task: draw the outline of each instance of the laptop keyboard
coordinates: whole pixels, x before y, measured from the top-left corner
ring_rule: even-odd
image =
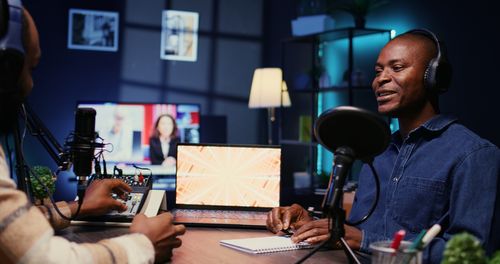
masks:
[[[267,217],[267,212],[243,211],[218,210],[203,210],[197,209],[199,210],[189,209],[176,209],[173,213],[175,217],[192,218],[203,218],[226,219],[256,219],[265,220]]]

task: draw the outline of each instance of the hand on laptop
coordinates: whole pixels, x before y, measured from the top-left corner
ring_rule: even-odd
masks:
[[[165,261],[171,258],[173,249],[181,246],[182,240],[176,237],[185,234],[185,225],[173,225],[173,216],[169,213],[162,213],[162,214],[149,218],[143,214],[136,215],[129,229],[131,233],[141,233],[147,236],[151,241],[155,249],[155,262],[160,262]]]
[[[126,205],[119,201],[112,198],[113,193],[124,199],[127,193],[132,191],[131,187],[121,180],[117,179],[105,179],[101,180],[95,180],[87,187],[82,206],[79,215],[81,216],[102,215],[112,210],[123,211],[127,209]],[[74,202],[69,205],[73,216],[75,213],[78,206],[77,202]]]
[[[309,222],[314,220],[304,208],[297,204],[294,204],[288,207],[277,207],[272,209],[268,214],[266,223],[267,227],[270,231],[274,233],[278,233],[279,231],[284,230],[291,228],[295,230],[299,229],[300,227]]]

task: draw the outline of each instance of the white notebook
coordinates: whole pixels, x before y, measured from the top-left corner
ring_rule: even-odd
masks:
[[[271,236],[267,237],[262,237],[241,239],[225,240],[221,240],[220,243],[221,245],[242,251],[249,253],[255,254],[277,252],[283,251],[300,249],[307,248],[312,248],[313,246],[306,242],[293,243],[290,237],[286,236]]]

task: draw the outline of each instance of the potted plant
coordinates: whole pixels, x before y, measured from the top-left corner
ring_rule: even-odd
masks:
[[[354,19],[356,29],[357,28],[364,28],[366,23],[366,17],[369,12],[388,3],[388,0],[327,0],[327,9],[329,13],[337,11],[344,11],[352,15]]]
[[[39,205],[40,204],[50,203],[48,199],[49,195],[46,191],[44,187],[40,182],[41,180],[46,187],[47,187],[51,194],[55,192],[55,178],[52,173],[52,172],[48,167],[42,166],[34,166],[33,169],[34,173],[39,177],[35,177],[34,175],[30,175],[31,186],[31,190],[33,195],[36,199],[35,200],[35,204]]]
[[[454,235],[446,244],[445,250],[443,254],[442,264],[450,264],[469,263],[486,264],[487,262],[484,249],[482,247],[478,239],[474,236],[466,232],[465,232]]]

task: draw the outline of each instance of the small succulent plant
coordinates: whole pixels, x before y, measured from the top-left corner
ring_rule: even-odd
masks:
[[[40,180],[45,184],[52,194],[55,190],[55,185],[52,172],[51,171],[48,167],[42,166],[35,166],[34,165],[33,170],[37,175]],[[43,199],[48,197],[48,195],[44,187],[34,175],[30,175],[30,179],[32,187],[32,192],[34,196],[38,199],[43,200]]]
[[[486,264],[487,260],[484,249],[482,247],[479,240],[474,236],[465,232],[454,235],[446,244],[445,250],[443,256],[442,264]]]

